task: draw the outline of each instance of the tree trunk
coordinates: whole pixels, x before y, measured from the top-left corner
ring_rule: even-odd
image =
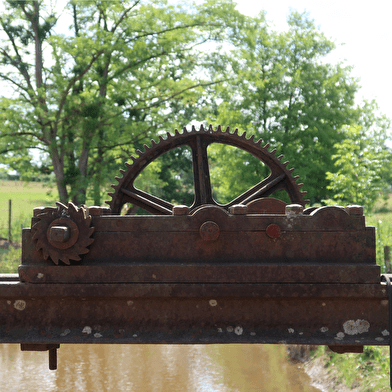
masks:
[[[53,165],[53,169],[55,174],[57,187],[58,189],[60,201],[64,203],[67,203],[69,199],[68,194],[68,192],[64,183],[64,164],[60,158],[58,154],[57,150],[53,149],[51,152],[51,157]]]

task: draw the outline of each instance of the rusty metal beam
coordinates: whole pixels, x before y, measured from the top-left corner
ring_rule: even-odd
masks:
[[[176,343],[193,344],[226,343],[276,343],[342,346],[389,345],[388,306],[386,284],[196,284],[29,284],[17,282],[3,281],[0,285],[0,343],[60,344],[65,343]]]

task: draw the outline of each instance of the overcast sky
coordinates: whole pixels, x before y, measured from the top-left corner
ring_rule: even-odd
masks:
[[[373,0],[369,1],[359,0],[263,0],[238,0],[237,8],[241,13],[251,16],[256,14],[262,10],[266,11],[267,20],[278,30],[287,30],[286,18],[292,9],[301,12],[306,11],[310,17],[315,21],[315,25],[330,39],[338,45],[329,58],[329,62],[335,63],[345,60],[345,64],[354,66],[352,75],[360,78],[361,88],[358,101],[362,98],[369,100],[374,98],[380,107],[381,112],[392,119],[392,9],[392,0]]]

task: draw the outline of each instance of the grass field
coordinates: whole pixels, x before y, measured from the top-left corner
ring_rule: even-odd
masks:
[[[34,208],[40,206],[46,206],[55,205],[55,201],[58,199],[56,190],[43,183],[12,181],[0,181],[0,237],[8,239],[9,202],[11,199],[11,229],[12,241],[20,244],[21,238],[21,227],[29,227]]]

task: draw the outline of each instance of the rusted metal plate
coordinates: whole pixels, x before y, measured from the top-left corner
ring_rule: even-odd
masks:
[[[44,344],[59,343],[272,343],[317,344],[352,346],[389,344],[388,305],[386,286],[382,284],[155,284],[30,284],[8,282],[0,284],[0,343],[12,342]]]
[[[379,283],[380,270],[375,261],[375,237],[374,228],[365,226],[364,217],[338,207],[319,208],[305,215],[294,206],[287,206],[287,214],[246,214],[233,208],[233,214],[217,206],[203,206],[191,215],[151,216],[132,216],[94,215],[91,222],[94,228],[93,241],[87,254],[81,255],[82,259],[68,267],[61,264],[55,267],[50,259],[46,260],[34,241],[36,234],[26,228],[23,233],[23,250],[22,265],[19,270],[21,280],[34,283],[53,282],[63,283],[82,282],[90,283],[109,282],[118,283],[131,282],[191,282],[196,283],[233,282],[276,283],[280,282],[325,283]]]

